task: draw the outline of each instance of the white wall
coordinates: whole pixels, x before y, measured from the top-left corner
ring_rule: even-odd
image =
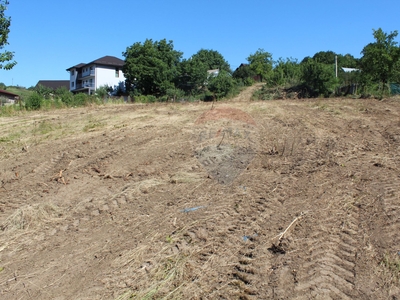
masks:
[[[70,71],[70,84],[69,89],[70,91],[75,89],[76,87],[76,82],[77,72],[75,68],[71,70]],[[74,70],[74,75],[71,75],[71,71]],[[71,83],[74,82],[74,86],[72,88]]]
[[[96,80],[95,85],[96,89],[100,87],[101,86],[107,85],[113,87],[118,86],[122,83],[123,85],[125,82],[125,78],[121,69],[122,68],[119,68],[118,75],[120,77],[116,77],[116,67],[96,66],[95,70],[96,72]]]

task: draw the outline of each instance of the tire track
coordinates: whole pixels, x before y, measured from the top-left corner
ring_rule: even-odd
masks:
[[[37,167],[35,168],[33,172],[34,174],[43,175],[48,174],[50,170],[54,169],[57,164],[62,160],[65,154],[66,153],[62,152],[57,154],[49,160],[42,163]]]
[[[383,211],[382,213],[386,216],[384,226],[382,229],[382,233],[385,237],[385,240],[392,241],[391,244],[394,245],[399,245],[400,241],[400,196],[399,192],[400,188],[400,179],[397,173],[392,171],[385,169],[380,172],[376,174],[376,179],[375,183],[371,184],[372,188],[372,195],[380,199],[382,206]],[[389,252],[398,251],[398,248],[386,249]]]
[[[358,226],[357,215],[354,213],[348,215],[339,223],[336,217],[326,217],[318,226],[321,230],[305,238],[310,241],[304,244],[299,248],[305,249],[304,253],[309,254],[304,257],[305,262],[301,266],[297,275],[297,284],[294,290],[297,294],[304,295],[315,296],[316,294],[323,295],[327,299],[353,299],[358,297],[355,286],[356,278],[356,260],[359,244],[357,240],[358,234],[356,230]],[[315,215],[314,220],[320,219],[321,215]]]

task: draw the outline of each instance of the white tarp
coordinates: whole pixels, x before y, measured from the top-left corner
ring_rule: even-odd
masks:
[[[342,67],[342,70],[345,72],[350,72],[359,71],[359,69],[353,68],[348,68]]]

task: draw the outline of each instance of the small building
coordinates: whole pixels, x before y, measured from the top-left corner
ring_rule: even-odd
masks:
[[[255,73],[249,70],[250,66],[250,65],[245,63],[241,63],[239,67],[238,66],[234,72],[233,71],[233,75],[235,78],[235,73],[241,72],[239,73],[243,74],[239,76],[240,78],[244,79],[243,75],[245,74],[249,77],[253,79],[253,80],[257,82],[261,82],[261,76],[259,75],[250,75],[250,73],[248,72]],[[244,71],[245,70],[247,71]]]
[[[7,103],[12,104],[19,100],[19,95],[9,92],[5,90],[0,90],[0,104],[3,105]]]
[[[83,93],[92,94],[100,87],[106,85],[115,89],[125,90],[125,78],[122,69],[125,62],[117,57],[109,56],[105,56],[88,63],[81,63],[66,69],[70,73],[69,90],[74,93]]]
[[[211,70],[208,70],[207,73],[207,78],[213,77],[217,77],[219,74],[219,69],[215,69]]]
[[[36,85],[37,88],[40,84],[41,85],[54,91],[58,89],[63,87],[69,90],[70,82],[69,80],[40,80]]]

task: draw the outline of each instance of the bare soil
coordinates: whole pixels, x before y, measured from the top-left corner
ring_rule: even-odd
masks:
[[[208,103],[178,103],[143,105],[134,104],[70,109],[27,113],[0,120],[0,299],[354,299],[400,299],[400,100],[395,98],[383,100],[337,99],[250,101],[251,88],[236,98],[226,102]]]

